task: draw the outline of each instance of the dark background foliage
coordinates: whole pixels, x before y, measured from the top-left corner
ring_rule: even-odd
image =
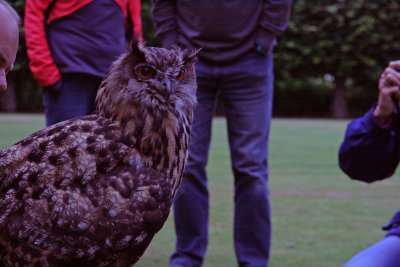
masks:
[[[287,32],[279,38],[279,44],[275,50],[276,66],[276,83],[275,106],[278,114],[297,115],[297,110],[306,115],[329,114],[335,117],[345,117],[349,115],[358,115],[366,110],[375,99],[377,95],[377,81],[382,71],[390,60],[400,59],[399,10],[400,5],[395,1],[367,1],[363,0],[339,1],[323,1],[297,0],[293,6],[292,15]],[[284,111],[279,108],[286,107]]]
[[[377,79],[390,60],[400,59],[400,22],[399,18],[400,4],[393,0],[351,0],[347,1],[341,0],[295,0],[292,9],[292,14],[288,28],[284,35],[278,37],[278,44],[275,49],[275,88],[274,111],[275,116],[314,117],[342,117],[357,116],[361,114],[375,101],[377,94]],[[24,35],[23,23],[20,28],[20,45],[15,70],[8,75],[9,87],[6,93],[0,94],[0,109],[4,111],[42,111],[41,91],[35,82],[29,70]],[[151,5],[149,0],[142,0],[142,17],[144,38],[148,46],[159,46],[159,39],[155,36],[150,14]],[[11,4],[23,18],[25,0],[10,0]]]

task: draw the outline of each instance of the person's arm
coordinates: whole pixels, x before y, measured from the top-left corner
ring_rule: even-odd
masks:
[[[129,0],[128,5],[129,13],[130,13],[133,26],[133,34],[134,38],[135,38],[141,42],[143,42],[142,26],[141,13],[141,4],[140,0]]]
[[[259,26],[257,29],[255,36],[255,42],[256,48],[260,53],[267,54],[271,51],[274,45],[275,40],[276,36],[283,33],[287,27],[288,21],[290,16],[290,12],[292,0],[265,0],[263,4],[263,9],[260,15],[258,24]]]
[[[153,22],[156,30],[156,34],[161,38],[163,47],[169,47],[178,43],[178,27],[176,15],[176,0],[152,0],[152,10],[151,10]]]
[[[60,73],[51,56],[51,52],[47,41],[45,31],[44,12],[48,7],[52,0],[26,0],[25,19],[25,30],[27,51],[30,61],[30,68],[33,73],[36,80],[40,86],[44,87],[53,86],[62,79]]]
[[[341,144],[339,152],[339,166],[350,178],[370,183],[375,181],[384,179],[390,177],[394,172],[397,166],[399,160],[396,152],[394,151],[395,147],[395,138],[394,129],[398,121],[394,121],[388,126],[382,127],[373,114],[375,107],[373,107],[362,117],[353,121],[348,125],[343,143]]]
[[[395,106],[394,101],[399,101],[400,95],[400,73],[395,69],[400,67],[400,61],[392,61],[382,74],[379,83],[379,90],[378,103],[372,108],[362,117],[351,122],[348,126],[345,137],[339,151],[339,164],[342,170],[353,179],[361,180],[367,182],[372,182],[390,177],[395,171],[399,161],[399,133],[396,133],[396,128],[400,127],[400,122],[395,113]]]

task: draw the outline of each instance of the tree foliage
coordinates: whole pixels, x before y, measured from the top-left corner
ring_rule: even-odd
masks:
[[[279,44],[276,50],[277,104],[286,97],[290,97],[290,92],[292,87],[304,92],[303,97],[312,94],[309,87],[311,78],[325,80],[326,76],[334,78],[325,82],[321,88],[329,93],[333,103],[335,93],[342,89],[346,89],[345,98],[350,101],[351,111],[360,112],[376,98],[377,82],[380,74],[391,60],[400,59],[400,35],[397,31],[400,27],[399,12],[400,5],[395,1],[376,1],[356,0],[322,1],[296,0],[294,4],[288,28],[284,35],[279,38]],[[361,101],[361,108],[353,107],[357,99]],[[311,101],[309,105],[314,105]],[[283,92],[287,93],[284,97]]]

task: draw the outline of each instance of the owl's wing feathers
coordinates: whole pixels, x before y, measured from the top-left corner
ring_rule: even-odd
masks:
[[[101,258],[104,250],[120,251],[129,248],[130,258],[134,253],[139,258],[155,234],[162,226],[168,215],[172,200],[171,182],[166,176],[141,163],[140,158],[132,143],[126,140],[118,127],[108,120],[92,115],[64,122],[40,131],[10,147],[0,152],[0,249],[10,250],[13,246],[13,253],[17,253],[20,245],[30,246],[33,254],[49,250],[54,258]],[[18,240],[18,246],[10,245],[11,240]],[[33,255],[21,255],[27,260]],[[102,263],[116,259],[102,259]]]

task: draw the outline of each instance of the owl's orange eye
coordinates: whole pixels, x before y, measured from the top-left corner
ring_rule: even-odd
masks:
[[[137,69],[137,73],[140,78],[146,80],[152,78],[155,74],[155,70],[150,67],[146,66],[142,66]]]
[[[185,75],[185,71],[182,69],[176,77],[176,78],[178,81],[182,81],[183,80]]]

